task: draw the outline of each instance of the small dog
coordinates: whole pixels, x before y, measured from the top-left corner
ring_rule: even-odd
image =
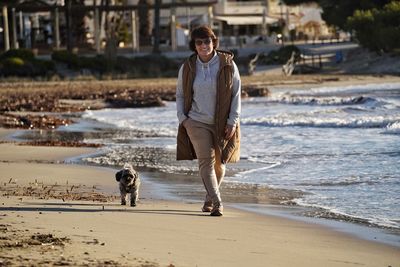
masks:
[[[115,176],[117,181],[119,182],[119,186],[121,198],[121,205],[126,205],[126,202],[127,194],[130,193],[130,200],[131,198],[130,206],[134,207],[135,206],[138,199],[139,195],[140,180],[139,175],[133,168],[131,164],[126,163],[123,167],[123,169],[117,172]]]

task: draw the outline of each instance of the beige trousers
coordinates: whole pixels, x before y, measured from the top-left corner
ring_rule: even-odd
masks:
[[[207,193],[205,201],[209,203],[211,202],[215,204],[221,202],[219,188],[225,175],[225,164],[222,164],[221,159],[221,153],[216,144],[216,134],[215,125],[211,125],[196,121],[190,118],[183,122],[183,124],[193,145],[199,164],[199,172]]]

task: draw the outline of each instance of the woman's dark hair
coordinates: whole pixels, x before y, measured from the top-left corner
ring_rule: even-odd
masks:
[[[214,49],[217,49],[219,45],[219,40],[216,36],[215,34],[209,26],[203,25],[202,26],[196,27],[196,28],[192,30],[190,37],[189,47],[192,51],[196,52],[195,41],[197,39],[202,39],[211,38],[212,40]]]

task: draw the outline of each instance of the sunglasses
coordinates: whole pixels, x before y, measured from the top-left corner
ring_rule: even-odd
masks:
[[[209,45],[211,45],[209,44],[213,41],[209,38],[207,39],[196,39],[195,41],[195,45],[197,46],[201,46],[202,44]]]

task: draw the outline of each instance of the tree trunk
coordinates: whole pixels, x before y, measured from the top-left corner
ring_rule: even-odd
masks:
[[[106,0],[106,6],[105,25],[106,41],[105,52],[105,56],[107,60],[107,68],[110,73],[113,69],[116,61],[117,55],[117,34],[114,19],[109,17],[109,12],[108,8],[110,3],[110,0]]]
[[[5,4],[2,8],[3,19],[3,23],[4,39],[4,50],[6,51],[10,49],[9,34],[8,17],[8,9],[6,5]]]
[[[66,0],[65,3],[66,7],[65,11],[66,25],[66,30],[67,46],[67,50],[70,52],[72,52],[72,27],[71,14],[72,0]]]
[[[155,12],[154,27],[154,36],[153,53],[156,53],[154,54],[160,53],[159,47],[160,37],[160,7],[162,0],[155,0],[155,9],[154,14]]]
[[[139,42],[140,46],[147,46],[151,45],[152,27],[152,22],[151,15],[150,11],[148,7],[151,3],[151,1],[149,0],[139,0],[138,6],[139,24]]]

